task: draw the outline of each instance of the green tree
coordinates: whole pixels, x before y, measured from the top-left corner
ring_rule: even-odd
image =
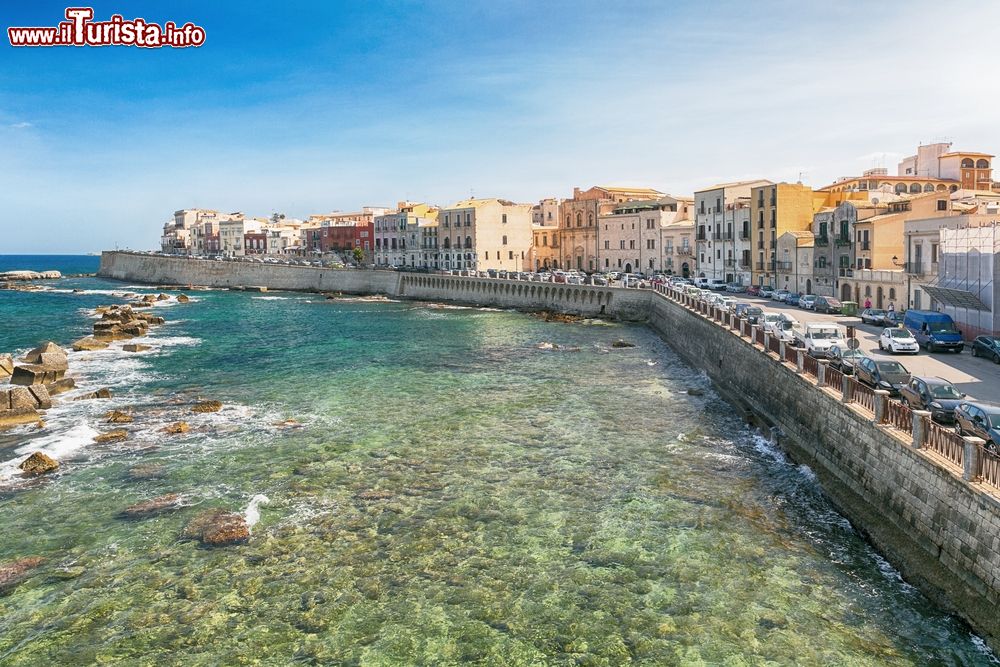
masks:
[[[356,263],[360,265],[363,261],[365,257],[364,250],[360,247],[355,247],[353,250],[353,257]]]

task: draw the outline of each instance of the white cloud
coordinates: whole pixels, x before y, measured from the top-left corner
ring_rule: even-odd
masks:
[[[27,129],[33,127],[32,123],[24,121],[21,122],[13,123],[7,126],[12,129]]]

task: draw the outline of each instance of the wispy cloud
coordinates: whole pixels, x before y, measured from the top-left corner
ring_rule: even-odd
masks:
[[[13,123],[7,126],[12,129],[27,129],[33,127],[32,123],[24,121],[21,122]]]

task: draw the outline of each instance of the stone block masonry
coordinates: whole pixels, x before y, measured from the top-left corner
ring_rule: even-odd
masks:
[[[652,290],[621,289],[380,271],[361,271],[187,259],[116,252],[103,254],[99,276],[129,281],[222,287],[253,285],[274,289],[346,292],[534,310],[546,309],[648,323],[689,363],[706,371],[722,394],[778,428],[779,444],[797,461],[811,466],[826,495],[905,577],[936,602],[964,618],[1000,652],[1000,499],[980,485],[963,480],[961,468],[946,465],[930,451],[911,447],[910,436],[876,423],[871,413],[841,400],[841,392],[821,386],[799,367],[776,359],[781,347],[768,355],[734,330]]]

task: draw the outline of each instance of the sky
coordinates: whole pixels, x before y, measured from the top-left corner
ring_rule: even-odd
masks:
[[[471,195],[533,202],[545,197],[570,197],[575,186],[636,185],[687,195],[718,182],[758,177],[820,186],[874,166],[894,167],[919,144],[950,139],[958,149],[1000,153],[1000,87],[996,73],[1000,57],[1000,2],[987,0],[808,3],[777,0],[730,2],[474,0],[429,2],[398,0],[268,2],[94,1],[95,21],[116,13],[161,24],[193,22],[207,31],[200,48],[11,48],[5,32],[9,26],[54,26],[64,18],[65,3],[0,1],[0,206],[0,254],[93,252],[116,247],[157,248],[161,227],[176,209],[200,207],[265,216],[277,211],[293,217],[407,200],[445,205]]]

